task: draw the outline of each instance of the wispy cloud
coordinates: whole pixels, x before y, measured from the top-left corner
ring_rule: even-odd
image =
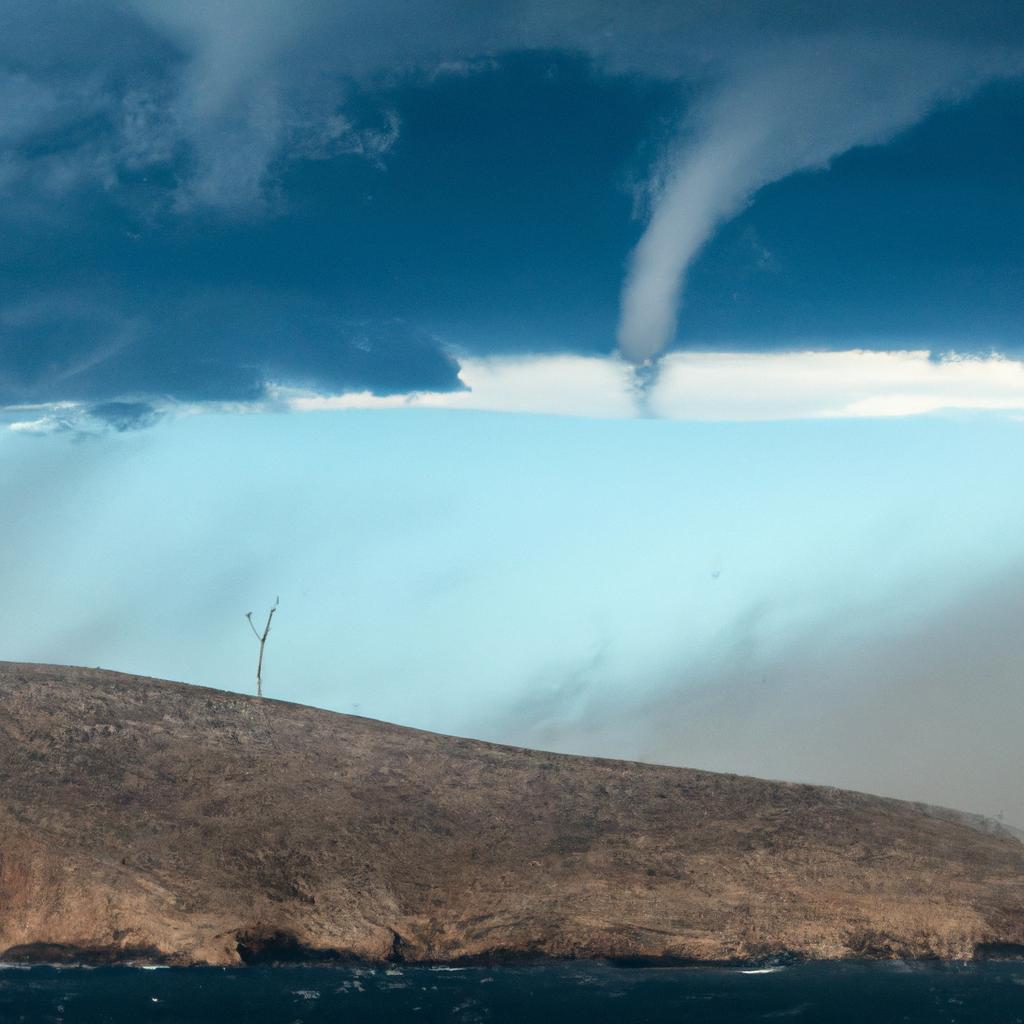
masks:
[[[146,214],[218,210],[237,217],[265,211],[275,191],[274,168],[284,161],[348,153],[379,161],[399,137],[394,113],[384,108],[366,124],[344,109],[352,88],[349,62],[336,49],[333,61],[315,58],[324,31],[336,36],[340,17],[319,0],[299,5],[263,0],[157,5],[139,2],[99,3],[66,11],[59,40],[43,24],[50,16],[32,4],[13,3],[9,39],[0,45],[0,187],[18,200],[14,208],[38,217],[51,197],[98,189],[134,207],[145,197]],[[122,46],[112,50],[101,36],[117,35]]]
[[[55,434],[71,434],[81,438],[111,432],[121,433],[153,426],[168,410],[180,414],[186,411],[187,406],[168,406],[163,409],[147,402],[113,401],[94,405],[85,405],[74,403],[59,403],[37,407],[8,409],[8,415],[13,417],[8,425],[10,431],[26,435],[47,436]]]

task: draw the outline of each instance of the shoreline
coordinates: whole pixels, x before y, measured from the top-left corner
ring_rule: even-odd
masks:
[[[466,957],[448,960],[374,960],[348,955],[327,955],[277,960],[271,959],[223,964],[198,961],[190,962],[169,957],[152,960],[136,957],[103,957],[105,951],[93,950],[82,956],[63,959],[9,959],[7,950],[0,958],[0,970],[30,970],[39,968],[95,970],[99,969],[248,971],[267,969],[315,968],[383,972],[408,969],[443,971],[483,970],[512,968],[535,969],[576,966],[599,966],[625,971],[654,970],[734,970],[761,974],[802,966],[880,965],[884,964],[929,967],[971,966],[996,963],[1024,963],[1023,947],[984,954],[969,958],[865,956],[807,957],[792,953],[782,953],[761,957],[699,960],[679,957],[558,957],[529,954]]]

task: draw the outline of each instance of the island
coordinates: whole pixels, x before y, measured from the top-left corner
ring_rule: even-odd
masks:
[[[758,962],[780,958],[981,958],[1024,954],[1024,844],[1011,830],[969,814],[849,791],[680,768],[548,753],[429,733],[369,719],[203,687],[84,668],[0,663],[0,961],[209,965],[347,961],[468,964],[555,958],[602,958],[623,964]]]

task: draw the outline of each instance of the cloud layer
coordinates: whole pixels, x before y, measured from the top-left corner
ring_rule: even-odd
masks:
[[[646,222],[623,285],[618,340],[625,359],[640,364],[670,347],[688,269],[711,235],[765,184],[827,163],[851,147],[882,143],[941,104],[1024,68],[1024,27],[1001,5],[840,3],[810,8],[801,2],[716,4],[649,1],[636,8],[600,0],[480,4],[457,0],[290,4],[282,0],[220,0],[163,5],[100,1],[62,5],[60,18],[29,0],[7,0],[0,61],[0,223],[11,266],[0,311],[0,404],[59,402],[253,401],[265,398],[268,384],[380,394],[458,388],[454,363],[437,333],[378,308],[360,308],[359,295],[308,310],[308,298],[246,271],[250,255],[245,225],[279,219],[295,226],[288,242],[301,260],[304,222],[290,190],[293,180],[341,158],[355,158],[382,175],[404,135],[395,90],[429,90],[448,77],[470,77],[519,53],[574,55],[605,76],[660,83],[677,97],[672,126],[662,125],[649,147],[660,152],[637,189]],[[88,249],[99,223],[114,237],[159,249],[147,276],[113,240]],[[19,258],[27,254],[51,279],[30,279]],[[65,254],[81,246],[82,264],[71,267]],[[211,270],[232,284],[220,289],[208,280]],[[355,226],[364,233],[376,229],[371,217]],[[549,187],[561,187],[554,167]]]
[[[1024,412],[1024,362],[999,356],[934,358],[927,350],[886,352],[852,350],[778,353],[672,353],[664,357],[659,374],[641,394],[630,365],[621,359],[568,356],[509,357],[485,359],[462,357],[460,375],[465,390],[447,393],[420,393],[379,397],[364,391],[335,396],[283,394],[280,398],[296,410],[415,407],[613,418],[652,416],[666,419],[704,421],[750,421],[912,416],[941,410]]]
[[[78,404],[234,402],[255,405],[269,401],[269,387],[280,383],[328,390],[367,389],[382,395],[422,388],[441,391],[460,388],[457,363],[434,337],[401,320],[363,320],[340,316],[330,309],[291,297],[265,294],[243,303],[238,296],[214,294],[169,300],[163,308],[120,303],[118,297],[79,292],[44,295],[0,309],[0,406],[73,402]]]

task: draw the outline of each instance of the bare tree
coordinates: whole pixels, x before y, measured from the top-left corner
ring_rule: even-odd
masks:
[[[279,596],[269,612],[263,633],[259,633],[252,621],[252,612],[247,612],[246,617],[254,635],[259,643],[259,654],[257,670],[257,696],[262,697],[262,668],[264,653],[264,648],[270,631],[272,619],[279,604]]]

